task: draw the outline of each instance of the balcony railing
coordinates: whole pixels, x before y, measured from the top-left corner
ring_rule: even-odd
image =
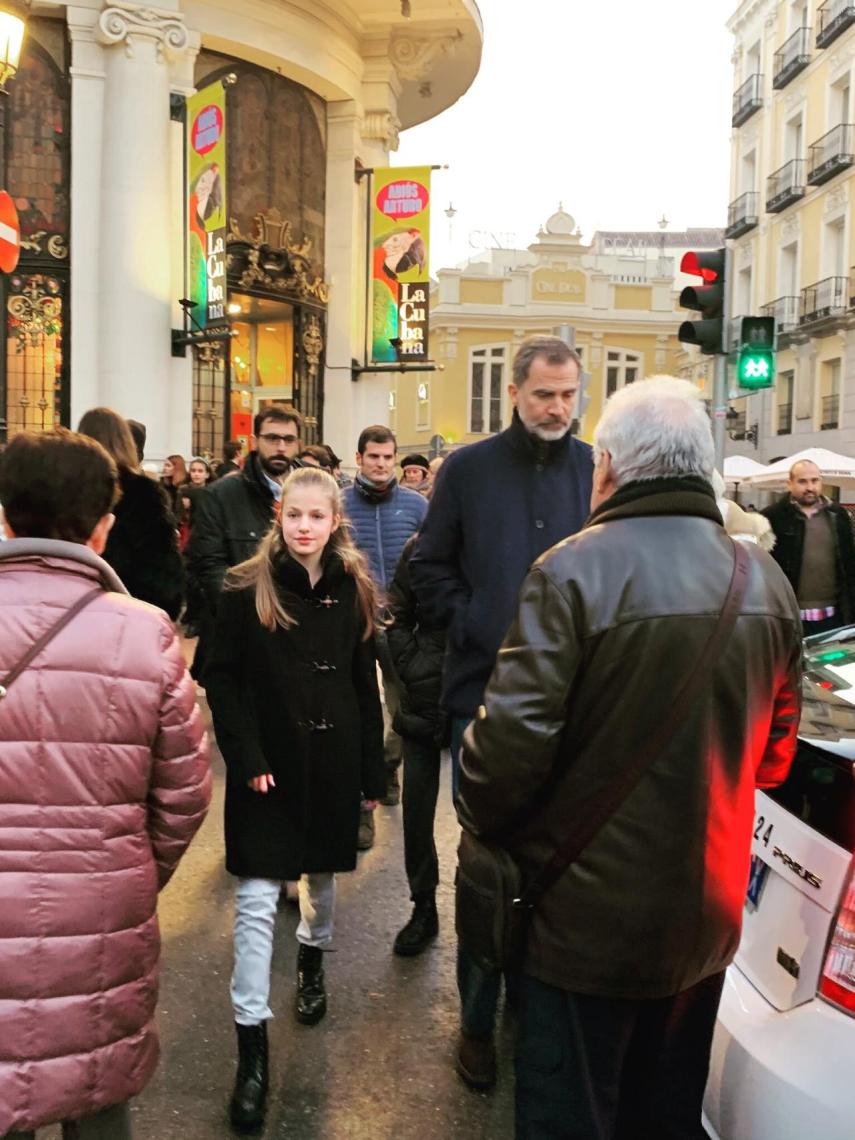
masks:
[[[758,215],[758,192],[750,191],[743,194],[731,203],[728,210],[728,224],[725,233],[726,238],[731,239],[739,237],[757,226],[759,220]]]
[[[747,79],[733,95],[732,126],[736,127],[742,124],[763,106],[762,95],[762,84],[763,76],[759,73],[755,73]]]
[[[840,171],[852,165],[855,158],[852,147],[853,129],[852,124],[839,124],[809,147],[807,182],[813,185],[820,185],[836,175]]]
[[[818,29],[816,43],[817,47],[824,48],[855,22],[855,4],[842,0],[828,0],[818,8],[817,14],[818,20]]]
[[[777,410],[777,435],[783,435],[792,433],[793,417],[793,406],[791,402],[779,404]]]
[[[766,208],[768,212],[778,213],[805,195],[805,163],[803,159],[793,159],[786,163],[767,178],[766,201]]]
[[[844,314],[848,308],[849,290],[849,277],[829,277],[802,290],[801,301],[800,325],[826,319]]]
[[[774,55],[773,82],[773,88],[780,89],[784,87],[801,71],[810,63],[810,41],[811,29],[805,26],[798,29],[790,36]]]
[[[776,320],[776,331],[780,334],[788,333],[798,327],[800,320],[801,305],[799,296],[784,296],[762,307],[762,315],[772,317]]]
[[[822,418],[820,425],[820,430],[832,430],[839,427],[839,409],[840,399],[839,394],[832,394],[821,398]]]

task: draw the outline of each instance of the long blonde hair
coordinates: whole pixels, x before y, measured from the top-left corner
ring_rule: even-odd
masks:
[[[364,641],[373,635],[378,622],[379,601],[376,587],[365,559],[353,542],[349,524],[343,516],[340,488],[331,475],[323,469],[308,467],[294,470],[284,482],[277,517],[263,538],[254,557],[228,570],[225,589],[254,588],[256,611],[261,625],[272,632],[278,627],[289,629],[298,623],[284,606],[275,581],[275,564],[288,552],[281,528],[280,513],[290,489],[301,487],[318,487],[328,496],[333,514],[340,523],[331,535],[323,554],[325,560],[329,552],[339,555],[346,573],[355,579],[358,603],[365,623]]]

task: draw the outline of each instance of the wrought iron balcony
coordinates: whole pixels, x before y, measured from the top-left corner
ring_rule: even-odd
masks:
[[[855,160],[852,147],[853,128],[851,124],[839,124],[809,147],[808,169],[807,180],[811,185],[820,185],[833,177],[840,171],[852,165]]]
[[[827,0],[818,9],[817,13],[818,21],[818,28],[816,46],[823,49],[855,22],[855,4],[842,0]]]
[[[738,238],[758,225],[758,192],[750,191],[741,195],[730,204],[728,211],[728,223],[724,236],[729,239]]]
[[[775,318],[776,323],[776,330],[778,334],[787,334],[799,326],[801,309],[800,296],[784,296],[762,307],[761,311],[763,316]]]
[[[811,29],[805,26],[798,29],[787,39],[774,55],[773,82],[773,88],[780,89],[784,87],[800,72],[810,63],[810,39]]]
[[[793,419],[793,406],[791,402],[787,403],[778,404],[777,413],[777,435],[783,435],[792,433]]]
[[[849,302],[849,277],[829,277],[809,286],[802,290],[801,299],[800,325],[804,325],[844,314],[847,310]]]
[[[768,212],[777,213],[804,196],[805,190],[805,163],[803,159],[792,159],[767,177],[766,208]]]
[[[741,125],[763,106],[762,91],[762,84],[763,76],[759,73],[755,73],[747,79],[733,95],[732,126],[736,127]]]
[[[820,430],[832,430],[839,427],[839,409],[840,399],[839,394],[832,394],[821,398],[822,412],[822,420],[820,424]]]

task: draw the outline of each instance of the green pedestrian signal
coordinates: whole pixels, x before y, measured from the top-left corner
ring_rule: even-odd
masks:
[[[775,353],[774,349],[775,321],[773,317],[746,317],[742,319],[736,370],[737,383],[741,388],[752,391],[774,386],[775,374]]]

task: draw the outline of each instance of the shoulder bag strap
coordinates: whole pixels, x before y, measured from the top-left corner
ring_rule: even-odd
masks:
[[[24,671],[47,645],[91,602],[106,591],[100,585],[85,594],[71,607],[63,614],[61,618],[40,637],[16,664],[6,676],[0,679],[0,701],[5,697],[10,686]]]
[[[573,833],[555,853],[549,862],[524,889],[520,897],[513,902],[515,906],[531,908],[540,897],[580,855],[637,784],[640,778],[666,747],[689,707],[711,676],[741,610],[749,577],[751,558],[742,542],[733,542],[733,568],[729,588],[717,622],[693,670],[684,683],[660,729],[636,755],[606,792],[582,827]]]

